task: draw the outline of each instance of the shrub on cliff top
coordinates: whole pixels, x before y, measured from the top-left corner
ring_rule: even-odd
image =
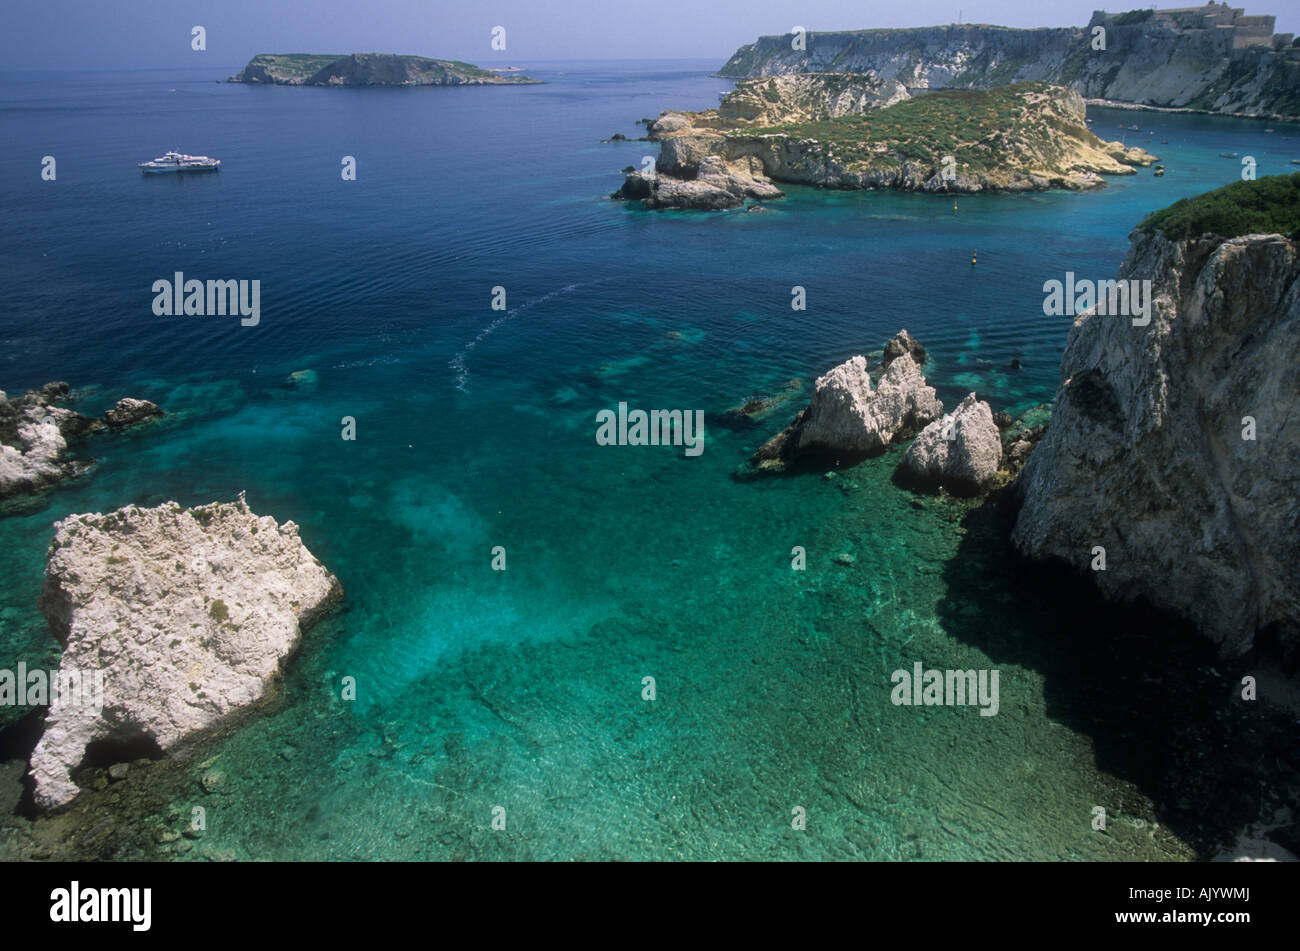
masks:
[[[1287,175],[1268,176],[1252,181],[1242,181],[1196,196],[1178,201],[1166,208],[1148,215],[1137,227],[1148,234],[1158,230],[1177,241],[1202,234],[1216,234],[1226,238],[1255,233],[1266,234],[1277,233],[1300,239],[1300,172]]]
[[[1114,21],[1114,26],[1120,26],[1136,24],[1144,22],[1149,19],[1154,15],[1154,9],[1140,9],[1119,14]]]

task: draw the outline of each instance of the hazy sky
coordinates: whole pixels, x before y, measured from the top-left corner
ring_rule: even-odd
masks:
[[[812,30],[936,25],[961,21],[1026,27],[1084,25],[1097,0],[916,0],[884,3],[853,0],[447,0],[4,0],[0,32],[0,69],[110,68],[241,65],[257,52],[325,52],[382,51],[461,59],[487,66],[561,59],[710,58],[721,64],[737,47],[761,34],[785,33],[798,24]],[[1248,12],[1278,15],[1277,30],[1300,32],[1300,4],[1295,0],[1274,0],[1271,7],[1246,6]],[[199,24],[207,30],[207,52],[191,51],[191,28]],[[506,52],[491,50],[491,29],[498,25],[506,27]],[[1137,3],[1108,5],[1118,10],[1142,6]],[[1192,0],[1160,5],[1192,5]]]

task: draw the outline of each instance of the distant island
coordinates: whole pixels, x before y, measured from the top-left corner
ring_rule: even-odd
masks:
[[[1089,99],[1156,107],[1273,118],[1300,118],[1300,46],[1293,34],[1275,34],[1273,15],[1245,15],[1244,10],[1210,2],[1202,7],[1136,10],[1123,13],[1095,12],[1086,27],[1020,29],[980,24],[827,32],[765,36],[738,49],[719,71],[718,76],[741,79],[798,73],[856,73],[899,82],[912,89],[985,88],[1036,79],[1070,87]]]
[[[613,197],[642,201],[646,208],[721,210],[740,206],[748,199],[762,201],[784,197],[775,181],[839,189],[886,189],[947,193],[1043,191],[1050,189],[1082,190],[1104,186],[1103,174],[1130,174],[1156,159],[1142,149],[1102,140],[1087,128],[1085,100],[1074,90],[1042,83],[1024,83],[984,90],[944,90],[912,97],[899,82],[860,75],[823,73],[787,75],[740,82],[716,109],[699,112],[667,112],[649,123],[650,138],[661,143],[655,169],[627,169],[624,185]]]
[[[228,78],[231,83],[268,84],[303,86],[434,86],[536,84],[541,81],[519,74],[513,67],[508,70],[490,70],[459,61],[440,60],[417,56],[377,53],[355,53],[346,55],[324,54],[259,54],[254,56],[240,73]]]

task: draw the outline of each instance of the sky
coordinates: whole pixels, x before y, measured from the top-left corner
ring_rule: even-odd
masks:
[[[258,52],[390,52],[463,60],[487,66],[520,65],[551,60],[710,58],[720,65],[739,46],[765,34],[782,34],[799,25],[810,31],[937,25],[962,21],[1021,27],[1085,25],[1099,2],[1089,0],[912,0],[906,3],[861,0],[445,0],[4,0],[0,14],[0,70],[108,69],[240,66]],[[1245,6],[1248,13],[1275,13],[1279,32],[1300,32],[1300,0],[1270,0],[1271,7]],[[207,51],[191,50],[191,30],[196,24],[205,28]],[[505,26],[506,51],[492,50],[492,29]],[[1142,6],[1139,2],[1112,4],[1115,11]],[[1177,0],[1159,6],[1193,5],[1197,0]]]

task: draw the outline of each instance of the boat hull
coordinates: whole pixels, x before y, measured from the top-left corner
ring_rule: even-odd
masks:
[[[195,166],[149,167],[141,165],[140,168],[142,173],[147,174],[169,174],[214,172],[219,171],[220,165],[204,166]]]

